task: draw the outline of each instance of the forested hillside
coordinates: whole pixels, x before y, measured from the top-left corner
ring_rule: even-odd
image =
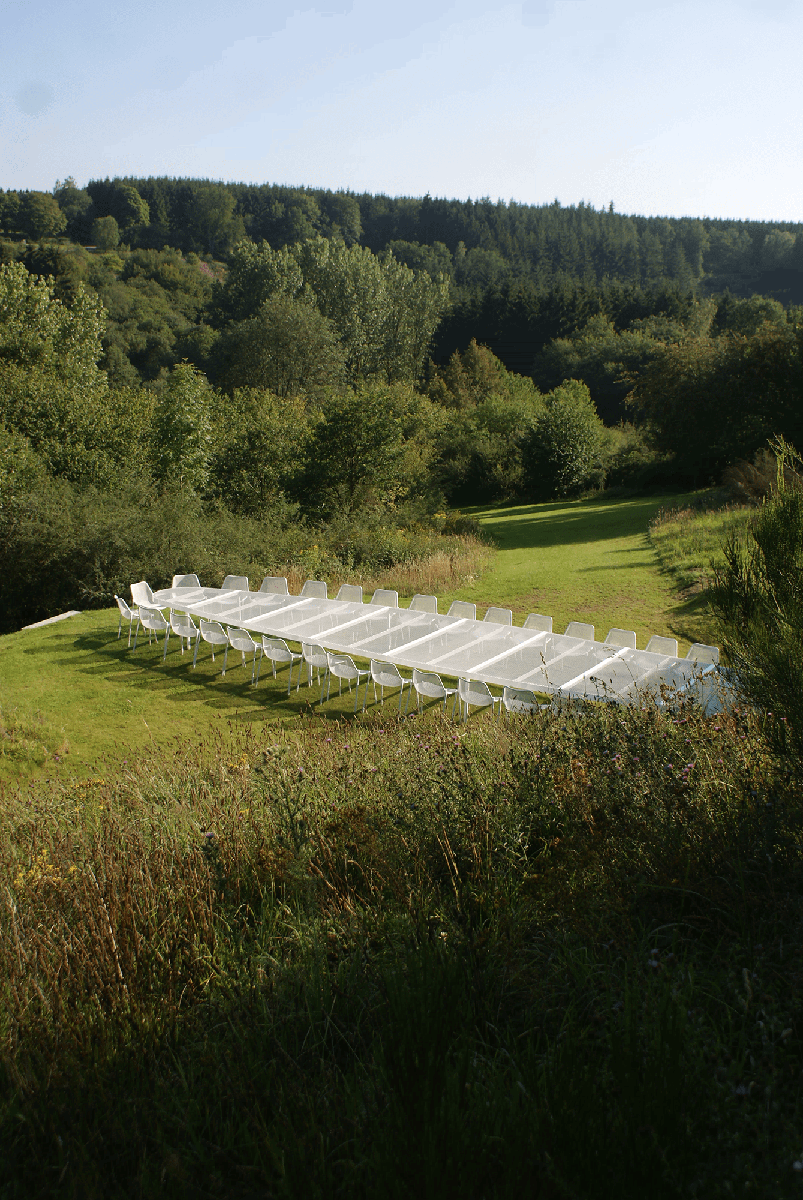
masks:
[[[200,544],[209,525],[262,563],[346,572],[428,553],[444,528],[444,511],[457,504],[576,495],[588,488],[705,485],[741,459],[752,459],[775,434],[803,445],[803,324],[797,304],[803,272],[803,225],[630,217],[589,208],[361,196],[317,190],[166,179],[57,183],[53,193],[0,192],[0,563],[10,568],[0,593],[7,624],[50,607],[105,602],[134,570],[160,577],[174,570],[171,532],[137,519],[158,501],[182,530],[178,545]]]

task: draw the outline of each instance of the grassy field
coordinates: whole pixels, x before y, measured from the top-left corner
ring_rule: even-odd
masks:
[[[204,645],[195,672],[173,637],[165,664],[158,647],[140,643],[135,654],[128,650],[126,635],[117,640],[117,610],[89,611],[59,624],[0,637],[0,779],[17,780],[40,776],[100,773],[147,747],[187,744],[230,728],[268,721],[292,722],[309,713],[319,693],[305,687],[288,697],[281,683],[264,673],[258,691],[250,687],[250,675],[232,655],[225,680]],[[608,501],[604,499],[475,511],[498,547],[490,568],[455,592],[440,595],[442,612],[455,597],[477,601],[480,613],[488,603],[512,607],[518,622],[532,610],[552,615],[556,631],[573,619],[594,622],[598,638],[612,626],[635,629],[642,647],[651,633],[674,634],[683,649],[693,640],[712,640],[714,633],[703,596],[680,596],[675,572],[661,563],[648,537],[649,524],[669,502],[664,497]],[[330,716],[345,715],[354,707],[349,694],[325,707]],[[687,496],[670,501],[687,508]]]
[[[461,598],[512,607],[519,620],[531,610],[553,616],[555,630],[562,630],[571,619],[594,623],[597,637],[603,637],[611,626],[634,630],[642,647],[653,633],[678,637],[681,655],[692,642],[714,638],[714,626],[700,601],[680,594],[674,573],[664,569],[649,538],[649,526],[662,509],[687,506],[692,497],[641,497],[611,500],[604,497],[587,500],[478,510],[471,510],[499,546],[494,568],[460,593]]]
[[[803,1181],[803,897],[803,773],[770,713],[737,709],[710,719],[692,705],[671,709],[573,705],[500,724],[480,713],[458,725],[436,712],[399,721],[394,700],[357,721],[311,719],[308,691],[286,701],[283,681],[266,680],[255,693],[241,665],[221,677],[206,648],[196,674],[185,656],[116,640],[117,613],[98,612],[0,639],[1,745],[8,782],[0,790],[0,1198],[300,1197],[388,1200],[535,1196],[547,1200],[730,1200],[736,1195],[797,1198]],[[688,627],[682,548],[685,512],[653,521],[659,500],[492,510],[484,518],[499,534],[494,570],[467,583],[463,597],[551,611],[557,628],[571,616],[665,633]],[[352,707],[348,697],[326,712],[340,718]]]

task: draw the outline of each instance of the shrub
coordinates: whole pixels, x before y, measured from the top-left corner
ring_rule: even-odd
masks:
[[[784,731],[798,749],[803,748],[803,724],[799,718],[803,681],[803,479],[799,473],[803,460],[793,448],[779,438],[772,443],[777,462],[775,489],[748,524],[747,538],[731,537],[725,545],[725,565],[718,570],[714,604],[722,626],[722,645],[735,671],[737,683],[749,699],[784,720],[773,728]]]

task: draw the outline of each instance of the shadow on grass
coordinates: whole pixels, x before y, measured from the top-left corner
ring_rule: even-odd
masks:
[[[661,504],[661,499],[650,498],[615,503],[595,501],[577,502],[576,507],[568,508],[566,502],[550,504],[519,506],[494,511],[482,510],[486,518],[484,529],[502,549],[519,549],[544,548],[626,537],[642,531],[646,534],[648,523]]]

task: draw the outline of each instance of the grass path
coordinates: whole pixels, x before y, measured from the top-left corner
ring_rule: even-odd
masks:
[[[639,647],[654,633],[678,637],[681,655],[693,641],[713,639],[714,631],[703,598],[678,596],[674,577],[662,569],[647,536],[648,523],[662,506],[683,504],[687,496],[654,496],[612,500],[602,499],[470,510],[497,542],[498,552],[493,568],[473,585],[454,594],[482,605],[495,604],[511,608],[518,623],[531,611],[553,616],[555,631],[562,631],[571,619],[594,623],[597,637],[604,637],[610,626],[636,630]]]
[[[195,672],[173,637],[166,663],[162,665],[160,648],[140,644],[135,656],[127,651],[125,635],[117,641],[117,609],[89,612],[54,625],[0,637],[0,780],[22,780],[39,775],[84,775],[103,771],[151,745],[187,744],[229,731],[229,725],[280,719],[296,720],[319,697],[315,687],[286,696],[286,671],[275,683],[267,670],[257,691],[250,687],[250,675],[232,655],[225,680],[205,645]],[[440,598],[443,612],[454,597],[476,601],[481,615],[488,603],[513,608],[518,624],[530,610],[552,615],[556,632],[573,619],[592,622],[599,638],[613,625],[635,630],[641,647],[653,632],[679,637],[682,654],[692,640],[712,640],[713,633],[703,597],[679,598],[673,574],[662,570],[647,537],[648,522],[666,500],[665,496],[619,500],[596,500],[474,510],[499,545],[493,567],[474,583]],[[335,716],[352,712],[353,697],[347,693],[327,706],[326,714]],[[686,498],[672,497],[673,506]]]

